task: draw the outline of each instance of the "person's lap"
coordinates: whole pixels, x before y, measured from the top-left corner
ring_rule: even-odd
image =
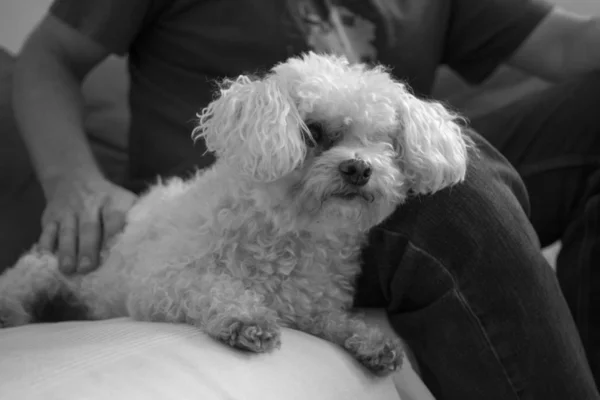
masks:
[[[412,200],[398,209],[394,216],[373,232],[365,256],[364,275],[371,276],[378,270],[384,300],[371,306],[386,305],[392,326],[410,345],[421,366],[424,381],[434,395],[442,399],[482,398],[491,399],[525,398],[570,399],[592,399],[598,397],[574,324],[553,272],[541,253],[538,240],[521,203],[526,201],[525,191],[515,172],[501,156],[488,148],[480,157],[473,155],[467,180],[462,184],[434,195]],[[478,139],[480,147],[490,146],[485,141]],[[362,302],[366,296],[363,292],[357,299]],[[362,282],[372,280],[363,277]]]

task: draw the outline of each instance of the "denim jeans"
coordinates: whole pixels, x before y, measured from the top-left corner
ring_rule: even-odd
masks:
[[[558,85],[520,101],[472,123],[472,127],[488,138],[489,142],[472,132],[480,149],[479,156],[472,154],[466,182],[450,189],[409,201],[371,233],[369,245],[364,254],[363,275],[360,279],[356,305],[387,308],[392,327],[409,343],[423,371],[423,379],[434,395],[443,400],[474,399],[499,400],[503,399],[587,400],[600,398],[593,377],[600,378],[600,115],[600,74],[595,73]],[[560,239],[562,243],[556,275],[541,254],[539,244],[546,245]],[[490,142],[503,153],[504,157],[493,149]]]

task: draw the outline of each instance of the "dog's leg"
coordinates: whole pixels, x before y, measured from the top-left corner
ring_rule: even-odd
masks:
[[[204,328],[208,334],[233,347],[256,352],[266,352],[280,347],[280,329],[276,312],[266,307],[263,302],[263,298],[253,291],[246,289],[242,283],[233,279],[217,281],[211,289],[210,295],[210,307],[206,315]]]
[[[363,320],[358,317],[342,311],[323,311],[302,322],[299,328],[311,334],[339,345],[348,351],[362,364],[377,375],[385,375],[394,371],[401,365],[404,353],[399,339],[388,337],[379,327],[367,325]]]
[[[164,270],[138,282],[130,294],[126,305],[130,316],[140,320],[187,323],[198,327],[210,336],[233,347],[256,352],[266,352],[280,346],[280,332],[276,312],[264,306],[261,297],[254,292],[245,288],[242,283],[226,275],[214,276],[215,275],[201,276],[192,268],[174,268]]]

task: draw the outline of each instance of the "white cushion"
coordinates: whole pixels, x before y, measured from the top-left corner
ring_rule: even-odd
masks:
[[[281,349],[265,355],[248,354],[231,349],[212,340],[193,327],[182,325],[136,322],[125,318],[95,322],[72,322],[34,325],[0,330],[0,399],[39,400],[165,400],[198,400],[260,400],[336,400],[340,399],[369,400],[411,400],[432,399],[426,390],[413,395],[411,385],[422,386],[420,382],[409,382],[401,399],[396,391],[392,377],[378,378],[367,372],[344,351],[332,344],[298,331],[283,330]],[[397,383],[418,378],[412,369],[407,376],[398,375]],[[404,368],[411,368],[408,362]]]

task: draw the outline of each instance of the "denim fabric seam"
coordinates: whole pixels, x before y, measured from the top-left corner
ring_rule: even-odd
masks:
[[[452,290],[456,295],[463,308],[467,312],[470,317],[476,324],[487,345],[500,367],[506,380],[514,395],[516,400],[520,399],[519,393],[508,373],[503,363],[501,358],[497,352],[479,318],[469,305],[458,284],[458,281],[453,273],[437,258],[419,246],[413,243],[411,239],[399,233],[390,231],[384,228],[382,229],[386,232],[402,236],[406,238],[409,246],[415,251],[423,255],[439,266],[451,278],[454,286]]]
[[[495,359],[501,368],[504,376],[517,400],[520,399],[517,389],[514,385],[502,361],[479,318],[469,305],[468,302],[460,289],[457,278],[441,261],[420,247],[415,245],[411,240],[407,238],[409,246],[410,246],[415,250],[428,257],[440,267],[451,277],[454,285],[453,291],[456,295],[462,306],[477,326]]]

